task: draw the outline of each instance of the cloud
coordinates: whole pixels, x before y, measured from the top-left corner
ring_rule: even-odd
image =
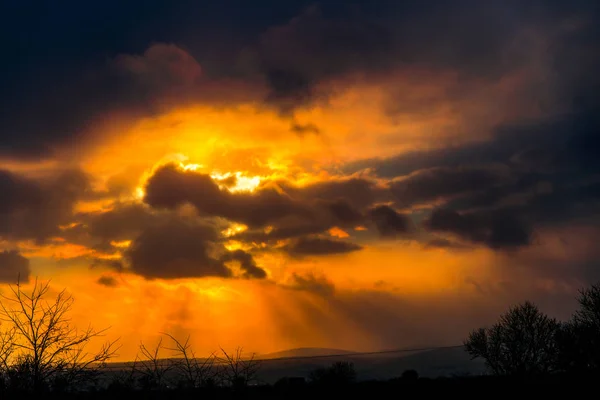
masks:
[[[236,276],[233,271],[224,263],[232,261],[239,262],[242,272],[241,277],[262,279],[266,277],[266,272],[261,268],[257,266],[251,254],[241,250],[228,251],[221,242],[221,238],[213,226],[191,221],[185,221],[179,218],[173,218],[168,221],[151,226],[141,232],[124,252],[124,257],[128,262],[129,270],[148,279],[171,279],[215,276],[213,277],[231,278]]]
[[[312,133],[312,134],[319,135],[321,132],[319,128],[314,124],[310,123],[306,124],[300,124],[296,122],[293,122],[290,128],[291,131],[301,136]]]
[[[140,232],[160,223],[164,221],[170,217],[152,211],[149,207],[138,203],[122,203],[115,204],[113,208],[107,211],[93,212],[78,216],[81,224],[85,224],[87,233],[93,237],[98,239],[105,243],[112,241],[117,241],[130,240]],[[78,225],[72,229],[80,230]]]
[[[450,3],[436,0],[425,5],[414,2],[394,3],[372,7],[363,4],[352,8],[337,7],[333,13],[325,5],[309,7],[285,23],[270,27],[264,32],[255,46],[251,46],[254,67],[263,77],[268,88],[267,103],[274,105],[284,114],[291,115],[295,109],[318,103],[325,103],[341,79],[376,79],[397,70],[430,71],[437,74],[452,73],[460,80],[462,87],[471,82],[488,83],[529,69],[531,73],[530,91],[523,94],[531,97],[531,90],[540,93],[545,89],[535,86],[542,82],[537,78],[545,74],[545,70],[539,65],[550,51],[540,37],[551,37],[554,42],[573,49],[570,36],[559,28],[567,21],[592,12],[590,6],[547,4],[541,9],[539,4],[523,4],[515,2],[495,2],[484,5],[471,1]],[[568,52],[560,47],[551,49],[559,54]],[[586,54],[585,48],[577,48],[576,54]],[[394,89],[393,84],[386,87],[387,92]],[[403,102],[400,94],[396,102]]]
[[[226,253],[222,258],[223,261],[238,261],[242,270],[244,271],[243,276],[247,278],[253,278],[262,279],[267,277],[266,271],[257,266],[255,261],[252,255],[240,249]]]
[[[155,208],[175,208],[190,202],[198,211],[200,215],[211,216],[218,216],[246,224],[252,227],[264,226],[278,219],[291,215],[301,216],[308,215],[309,211],[300,204],[279,192],[274,188],[264,188],[254,193],[231,193],[225,189],[221,189],[209,175],[182,170],[173,165],[167,165],[158,169],[148,181],[146,187],[145,202]]]
[[[144,16],[108,3],[99,13],[119,20],[108,34],[101,25],[102,18],[89,18],[90,11],[57,8],[61,29],[51,29],[49,21],[35,21],[51,33],[34,38],[21,37],[32,22],[24,16],[15,14],[5,33],[16,36],[13,44],[27,40],[30,51],[26,57],[13,47],[10,54],[12,61],[1,78],[5,94],[0,101],[5,112],[0,117],[0,154],[5,157],[34,159],[58,154],[61,149],[93,142],[108,121],[133,119],[163,112],[175,106],[202,103],[233,105],[261,99],[286,114],[317,101],[325,101],[347,80],[376,80],[400,70],[453,74],[463,87],[471,83],[486,84],[527,70],[533,81],[522,93],[534,100],[548,92],[564,101],[592,104],[596,98],[598,59],[593,55],[599,32],[594,22],[599,14],[591,2],[547,3],[494,2],[484,5],[470,1],[450,3],[436,0],[425,5],[414,2],[379,4],[375,7],[362,1],[355,7],[320,7],[281,6],[267,19],[256,14],[261,7],[242,6],[241,15],[255,15],[260,23],[251,26],[242,23],[216,27],[211,13],[198,6],[152,6]],[[84,34],[66,15],[73,20],[85,20],[90,33]],[[309,124],[296,126],[299,131],[314,131]],[[101,40],[96,40],[91,32],[104,32]],[[399,91],[388,81],[388,92]],[[225,4],[216,8],[228,15]]]
[[[118,282],[114,277],[106,275],[104,275],[99,278],[98,277],[97,283],[104,286],[109,287],[116,287],[118,286]]]
[[[223,102],[223,93],[228,93],[232,101],[237,102],[240,97],[246,97],[243,90],[233,94],[225,86],[230,86],[227,82],[209,81],[203,79],[202,68],[190,53],[171,43],[156,43],[151,45],[141,54],[117,54],[104,63],[95,63],[82,66],[65,82],[44,82],[45,86],[36,91],[36,96],[16,96],[13,102],[6,104],[10,111],[1,115],[0,122],[3,133],[0,137],[0,155],[9,158],[37,159],[53,157],[64,149],[73,150],[73,146],[92,145],[105,136],[109,121],[119,121],[122,127],[138,118],[155,115],[183,105],[207,101],[215,103]]]
[[[251,230],[238,236],[254,240],[276,240],[306,234],[323,232],[334,226],[351,227],[364,222],[363,209],[384,196],[385,190],[377,186],[375,182],[360,178],[334,179],[315,183],[300,187],[284,181],[267,182],[254,192],[231,192],[220,188],[210,176],[192,171],[185,171],[174,165],[167,165],[158,169],[148,180],[144,201],[153,208],[162,209],[174,209],[185,204],[192,204],[201,216],[221,217],[249,226]],[[272,231],[268,233],[251,229],[271,226]]]
[[[17,281],[28,282],[30,277],[30,261],[15,250],[5,250],[0,253],[0,283],[16,283]]]
[[[90,185],[89,178],[79,170],[51,171],[45,176],[37,178],[31,178],[6,170],[0,170],[0,190],[3,194],[0,204],[0,237],[10,240],[21,239],[34,239],[41,242],[60,231],[58,226],[71,222],[73,208],[77,201],[83,199],[90,191]]]
[[[455,211],[444,209],[435,209],[425,224],[430,231],[452,233],[462,238],[471,242],[485,245],[495,249],[509,249],[529,245],[532,239],[532,234],[529,227],[510,213],[499,211],[494,212],[460,213]]]
[[[398,235],[406,234],[410,231],[411,225],[407,216],[399,213],[390,207],[383,205],[375,207],[369,211],[370,216],[376,227],[379,233],[383,237],[394,237]]]
[[[507,168],[501,166],[467,167],[438,167],[420,170],[390,184],[390,190],[397,199],[396,203],[400,207],[408,207],[415,204],[428,203],[440,199],[459,195],[470,192],[483,191],[502,183],[506,183],[510,178]]]
[[[174,221],[168,224],[151,227],[144,231],[137,237],[133,241],[124,254],[132,271],[147,278],[156,278],[171,279],[210,276],[231,277],[231,272],[218,257],[212,255],[216,250],[215,242],[218,237],[215,231],[211,227],[202,225],[193,225]]]
[[[292,289],[310,292],[326,297],[332,296],[335,292],[335,286],[332,281],[328,279],[325,275],[312,272],[298,273],[294,272],[291,276],[290,281],[285,286]]]
[[[326,78],[379,63],[389,46],[389,33],[384,27],[365,18],[342,17],[338,18],[327,18],[317,6],[308,9],[285,24],[272,27],[263,34],[255,50],[258,60],[258,66],[263,73],[270,90],[266,102],[276,105],[283,113],[288,113],[297,107],[310,103],[317,95],[314,85]]]
[[[434,238],[425,243],[425,248],[440,248],[447,249],[456,250],[471,249],[468,245],[454,241],[449,240],[444,238]]]
[[[295,256],[314,255],[319,255],[342,254],[360,250],[362,246],[350,242],[314,237],[304,237],[292,241],[290,244],[285,246],[284,250],[290,254]]]
[[[330,201],[334,205],[338,205],[344,207],[340,202],[346,202],[348,205],[357,209],[362,209],[371,205],[377,201],[382,201],[388,198],[387,188],[381,187],[376,180],[367,178],[350,176],[351,177],[337,178],[319,181],[306,186],[299,187],[288,184],[284,182],[278,182],[282,189],[292,197],[305,200],[313,200],[317,199],[325,202]]]

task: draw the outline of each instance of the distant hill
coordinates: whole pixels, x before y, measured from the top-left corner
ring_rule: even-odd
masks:
[[[471,360],[462,346],[452,348],[440,348],[432,350],[419,350],[408,352],[392,352],[365,354],[340,349],[320,348],[298,348],[277,352],[257,355],[255,359],[262,360],[258,376],[260,381],[271,384],[284,377],[308,377],[311,372],[317,368],[326,367],[337,361],[353,362],[359,380],[384,380],[399,377],[405,370],[412,369],[416,370],[420,376],[434,378],[444,376],[455,376],[478,375],[484,372],[484,363],[480,360]],[[116,371],[131,368],[131,363],[110,363],[110,369]]]
[[[269,359],[263,362],[259,373],[260,380],[267,383],[273,383],[279,379],[288,376],[306,377],[316,368],[328,366],[337,361],[346,361],[354,363],[359,380],[365,380],[378,379],[383,380],[398,377],[407,369],[414,369],[423,377],[460,376],[481,374],[484,370],[484,364],[479,360],[472,360],[462,347],[446,348],[408,353],[395,353],[362,355],[358,353],[350,352],[343,353],[343,350],[327,349],[318,349],[316,356],[311,355],[306,358],[285,358],[290,356],[281,356]],[[287,351],[270,354],[275,355],[296,354],[291,357],[298,357],[298,350],[304,349],[295,349]],[[344,354],[340,356],[328,357],[328,355]],[[268,359],[261,355],[260,359]],[[303,354],[311,353],[307,351]]]
[[[291,358],[292,357],[317,357],[337,355],[346,355],[355,354],[355,352],[346,350],[325,348],[295,348],[282,351],[259,355],[257,355],[257,358],[262,359]]]

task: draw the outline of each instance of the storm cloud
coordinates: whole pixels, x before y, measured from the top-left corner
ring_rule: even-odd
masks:
[[[342,254],[360,250],[362,246],[349,242],[316,237],[304,237],[293,241],[283,249],[290,254],[296,256],[315,255],[319,255]]]
[[[0,237],[7,239],[33,239],[41,242],[60,231],[59,226],[70,222],[73,217],[73,208],[77,201],[85,198],[91,191],[89,179],[84,173],[78,170],[56,171],[51,171],[38,178],[32,178],[6,170],[0,170],[0,190],[3,194],[0,203]]]
[[[7,283],[28,282],[30,277],[30,261],[16,250],[7,250],[0,252],[0,283]]]
[[[73,268],[56,279],[73,289],[88,284],[106,294],[106,301],[93,301],[90,312],[115,318],[118,329],[153,327],[162,318],[167,329],[196,329],[204,341],[252,339],[246,348],[285,346],[344,345],[376,350],[407,345],[455,345],[477,324],[487,323],[508,305],[530,297],[559,317],[567,316],[577,288],[600,279],[596,239],[600,224],[600,73],[600,16],[597,1],[442,0],[389,2],[325,0],[185,2],[107,2],[62,2],[50,6],[0,5],[3,58],[0,72],[0,284],[37,274],[53,277],[57,267]],[[196,321],[190,307],[209,293],[220,318],[211,319],[212,307]],[[140,309],[101,309],[122,302],[123,295]],[[227,312],[235,314],[236,328],[232,334]],[[212,296],[216,281],[224,296]],[[257,325],[266,330],[266,335],[254,335]]]

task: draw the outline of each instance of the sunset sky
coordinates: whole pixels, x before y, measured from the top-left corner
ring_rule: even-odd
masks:
[[[471,329],[491,323],[510,305],[530,299],[552,316],[566,319],[574,309],[577,290],[600,279],[600,138],[600,44],[599,3],[593,0],[551,1],[295,1],[40,1],[3,1],[0,6],[0,40],[4,60],[0,65],[0,292],[16,281],[50,280],[53,290],[67,289],[75,298],[73,322],[109,328],[108,337],[121,339],[118,360],[134,359],[140,342],[154,343],[162,331],[182,338],[189,334],[197,354],[207,354],[221,347],[264,353],[299,347],[328,347],[359,351],[460,344]]]

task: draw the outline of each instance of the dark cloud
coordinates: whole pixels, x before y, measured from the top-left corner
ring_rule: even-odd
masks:
[[[486,190],[501,183],[506,183],[510,178],[508,168],[487,166],[485,167],[438,167],[418,171],[400,180],[394,181],[390,184],[390,189],[397,199],[396,204],[400,207],[408,207],[414,204],[428,203],[442,198],[455,196],[470,192]]]
[[[30,178],[5,170],[0,170],[0,190],[3,194],[0,203],[0,237],[11,240],[16,239],[34,239],[38,241],[42,241],[60,232],[59,226],[71,222],[73,209],[76,202],[84,198],[90,191],[90,183],[88,177],[79,170],[74,170],[50,172],[45,176],[37,178]]]
[[[374,77],[405,68],[454,73],[464,82],[485,82],[496,81],[536,63],[535,55],[543,51],[558,55],[582,56],[589,53],[591,46],[583,47],[579,43],[593,43],[588,37],[574,39],[567,33],[556,28],[573,19],[597,14],[590,1],[565,6],[556,2],[488,2],[484,4],[474,1],[447,2],[434,0],[426,3],[409,1],[374,5],[358,4],[356,8],[338,7],[336,12],[328,12],[325,7],[311,6],[285,23],[271,27],[262,35],[257,45],[252,47],[255,67],[263,77],[269,89],[267,100],[285,114],[291,114],[295,108],[326,100],[332,89],[321,84],[337,78],[357,74],[363,77]],[[541,33],[565,47],[545,49],[533,33]],[[573,74],[580,73],[579,69],[569,66]],[[599,37],[591,28],[581,30],[594,32],[593,37]],[[532,90],[543,91],[532,84]],[[387,84],[388,91],[394,87]],[[573,46],[573,40],[580,46]]]
[[[221,217],[247,225],[252,229],[238,236],[258,241],[280,239],[302,235],[323,232],[334,226],[352,227],[365,221],[363,209],[382,197],[385,190],[376,186],[375,182],[364,179],[356,178],[319,182],[302,187],[298,187],[286,182],[270,182],[260,187],[254,192],[241,192],[233,193],[220,188],[210,176],[190,171],[185,171],[173,165],[167,165],[158,169],[148,181],[144,201],[154,208],[174,209],[186,203],[192,204],[201,216]],[[269,233],[252,228],[263,228],[270,225],[272,229]]]
[[[296,290],[308,291],[324,297],[332,296],[335,292],[335,285],[324,275],[311,272],[306,273],[293,273],[289,282],[286,287]]]
[[[215,243],[218,237],[215,231],[210,227],[202,225],[194,225],[177,222],[172,222],[168,224],[151,227],[140,234],[131,244],[125,253],[131,270],[136,273],[150,279],[157,278],[171,279],[208,276],[231,277],[231,272],[214,252],[217,251]]]
[[[335,206],[349,208],[343,202],[347,203],[350,206],[360,210],[371,205],[375,202],[389,199],[389,195],[386,188],[380,187],[376,181],[371,179],[358,177],[351,177],[339,179],[325,180],[301,187],[296,187],[284,182],[279,183],[282,188],[293,197],[304,200],[315,200],[330,201]]]
[[[499,211],[468,213],[460,213],[456,211],[445,209],[435,209],[425,223],[426,227],[432,231],[452,233],[466,240],[476,243],[483,244],[495,249],[507,249],[516,248],[530,244],[532,239],[532,233],[529,226],[521,221],[514,215],[508,212]]]
[[[239,239],[251,242],[263,242],[276,241],[284,239],[295,238],[301,236],[322,233],[331,227],[331,224],[311,223],[297,221],[293,221],[289,226],[282,226],[272,229],[267,232],[263,230],[247,231],[241,233],[234,236],[235,239]]]
[[[108,287],[116,287],[118,286],[118,282],[114,277],[106,275],[102,275],[96,282],[99,284]]]
[[[238,261],[243,272],[243,276],[247,278],[254,278],[261,279],[266,278],[267,274],[263,269],[257,266],[252,255],[240,249],[226,253],[222,258],[223,261]]]
[[[532,232],[539,228],[562,225],[578,221],[592,221],[600,201],[600,186],[597,179],[600,168],[599,160],[593,154],[598,139],[599,119],[595,111],[576,111],[561,117],[517,126],[508,125],[498,128],[497,139],[488,143],[486,148],[504,147],[506,151],[504,162],[516,179],[481,192],[462,197],[448,203],[445,207],[454,210],[454,214],[444,211],[437,215],[439,224],[434,224],[443,230],[451,227],[441,220],[445,220],[465,235],[464,229],[467,225],[477,226],[479,241],[482,237],[480,229],[485,225],[490,232],[496,232],[501,238],[512,231],[515,243],[528,243]],[[457,224],[464,227],[456,228]],[[458,213],[464,217],[457,217]],[[450,223],[448,218],[455,222]]]
[[[388,206],[383,205],[375,207],[368,212],[380,235],[384,237],[394,237],[398,235],[402,235],[408,233],[411,229],[411,225],[407,216],[399,213],[395,210]]]
[[[142,232],[156,226],[165,225],[172,221],[182,221],[185,217],[174,212],[152,210],[148,205],[131,202],[116,202],[108,209],[75,214],[73,218],[74,222],[70,226],[62,228],[59,236],[70,242],[82,245],[103,253],[116,255],[119,250],[119,242],[131,240],[138,236]],[[106,260],[100,259],[91,260],[92,266],[106,265]],[[188,219],[193,219],[193,216],[187,216]]]
[[[310,123],[306,124],[300,124],[296,122],[293,122],[290,128],[290,130],[294,133],[298,134],[299,136],[303,136],[311,133],[317,135],[321,133],[320,129],[314,124]]]
[[[349,242],[341,241],[324,238],[314,237],[304,237],[292,241],[292,242],[284,247],[285,251],[294,256],[317,255],[342,254],[360,250],[362,246]]]
[[[19,281],[24,282],[28,282],[30,277],[30,261],[15,250],[7,250],[0,252],[0,283],[16,283]]]
[[[152,213],[150,209],[142,204],[128,204],[116,205],[112,210],[88,214],[79,217],[85,224],[90,235],[105,242],[127,240],[129,240],[141,231],[147,229],[156,224],[162,219],[156,213]]]
[[[269,28],[262,36],[256,50],[259,67],[263,73],[270,91],[266,102],[274,104],[284,113],[288,113],[296,107],[306,105],[320,95],[315,90],[315,85],[324,79],[340,74],[366,68],[374,64],[379,64],[390,47],[390,34],[385,27],[362,16],[326,17],[320,8],[312,6],[285,24]]]
[[[469,246],[459,242],[453,241],[443,238],[435,238],[428,241],[425,245],[426,248],[433,248],[454,249],[469,249]]]
[[[209,175],[201,174],[190,171],[184,171],[173,165],[167,165],[157,170],[147,183],[144,201],[153,207],[160,208],[175,208],[187,203],[192,204],[198,211],[200,215],[209,216],[218,216],[246,224],[251,227],[260,227],[287,216],[309,216],[310,212],[302,205],[272,187],[266,187],[252,193],[232,193],[219,187]]]
[[[104,118],[111,113],[117,113],[131,117],[154,113],[165,107],[176,97],[180,97],[184,101],[189,96],[201,74],[201,69],[197,62],[186,52],[174,45],[158,44],[150,47],[140,56],[121,55],[89,71],[80,71],[72,78],[74,82],[40,92],[35,96],[19,98],[9,107],[15,112],[3,114],[0,120],[3,132],[14,140],[10,142],[3,140],[0,144],[0,153],[13,157],[41,157],[50,156],[58,148],[84,142],[100,132],[93,132],[104,123]],[[35,118],[28,117],[35,112]]]
[[[363,213],[353,207],[345,200],[336,200],[330,201],[320,200],[313,202],[308,200],[304,200],[311,210],[312,214],[310,218],[302,217],[290,217],[280,220],[268,231],[262,230],[252,230],[243,232],[234,236],[237,238],[254,242],[265,242],[274,241],[325,232],[335,226],[340,227],[352,227],[366,222]]]
[[[351,204],[353,201],[351,196],[347,199],[341,199],[330,201],[320,201],[316,204],[323,208],[327,213],[333,219],[333,223],[343,226],[352,226],[363,222],[364,218],[362,212]]]
[[[288,115],[296,108],[326,99],[332,90],[328,82],[356,73],[367,78],[405,68],[454,73],[463,81],[479,82],[499,79],[532,63],[532,54],[541,53],[552,78],[533,91],[541,92],[550,86],[565,101],[590,104],[597,100],[598,79],[593,72],[597,70],[598,10],[593,1],[558,2],[476,1],[445,2],[441,0],[373,3],[365,0],[358,0],[351,6],[336,0],[323,1],[317,8],[306,0],[296,0],[279,4],[266,0],[251,6],[237,1],[227,1],[207,7],[190,2],[169,5],[156,1],[123,5],[114,1],[91,7],[76,7],[69,3],[31,13],[20,6],[10,6],[0,14],[9,15],[1,26],[5,58],[12,60],[0,68],[0,86],[4,88],[0,101],[0,154],[4,156],[37,158],[51,155],[56,149],[81,145],[96,137],[109,115],[136,117],[161,112],[176,104],[207,101],[222,104],[233,104],[267,94],[264,100]],[[227,82],[233,82],[239,87],[249,85],[253,90],[229,90]],[[314,131],[311,126],[294,124],[292,131]],[[539,42],[539,36],[552,43],[551,47]],[[259,10],[270,9],[269,16]]]
[[[232,260],[239,262],[242,273],[241,277],[262,279],[266,277],[266,272],[261,268],[257,266],[251,254],[238,250],[231,252],[225,249],[221,242],[221,238],[212,226],[173,218],[165,222],[151,226],[143,231],[132,242],[124,253],[129,269],[133,272],[150,279],[158,278],[169,279],[214,276],[227,278],[236,277],[232,270],[224,264]]]

